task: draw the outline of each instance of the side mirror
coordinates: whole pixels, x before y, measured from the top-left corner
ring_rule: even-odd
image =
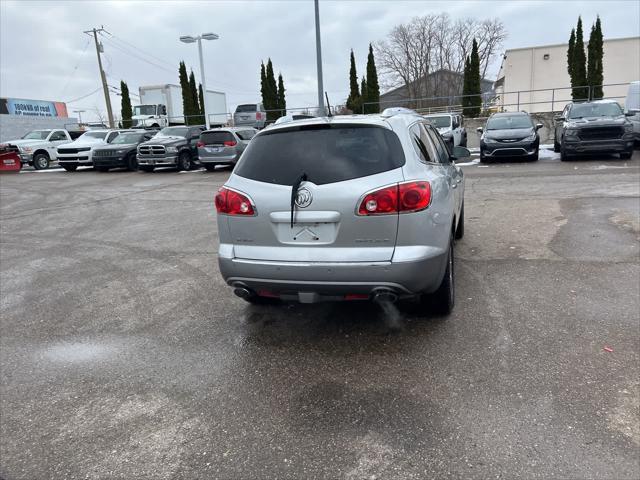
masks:
[[[543,128],[544,125],[542,123],[538,123],[535,125],[536,131]]]
[[[629,111],[625,113],[625,116],[630,117],[636,116],[635,115],[639,112],[633,111]]]
[[[554,116],[554,121],[559,122],[564,121],[564,117],[561,115],[556,115],[558,116]]]
[[[476,130],[479,134],[482,134],[483,132],[483,128],[481,127],[477,127]]]
[[[467,148],[459,146],[458,146],[453,147],[453,148],[451,157],[455,160],[456,159],[461,159],[470,157],[471,155],[470,151]]]

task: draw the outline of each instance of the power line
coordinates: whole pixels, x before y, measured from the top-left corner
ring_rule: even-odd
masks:
[[[68,104],[77,102],[78,101],[90,96],[94,94],[99,91],[102,87],[101,85],[100,87],[99,87],[93,91],[87,94],[83,95],[79,97],[65,102],[66,103]]]
[[[70,82],[75,74],[84,55],[90,42],[90,39],[88,39],[84,46],[76,64],[69,76],[64,86],[60,95],[60,97],[64,96],[64,94]]]

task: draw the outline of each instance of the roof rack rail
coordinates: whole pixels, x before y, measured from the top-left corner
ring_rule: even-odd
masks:
[[[415,110],[403,107],[389,107],[391,108],[386,108],[381,114],[381,116],[386,117],[390,117],[396,115],[402,114],[419,115]]]

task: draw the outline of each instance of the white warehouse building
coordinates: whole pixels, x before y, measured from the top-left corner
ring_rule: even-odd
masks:
[[[531,112],[542,112],[561,111],[571,99],[570,79],[567,70],[567,43],[550,45],[512,49],[506,51],[494,87],[497,95],[493,103],[495,110],[512,111],[525,110]],[[603,57],[604,97],[615,99],[623,106],[630,82],[640,80],[640,37],[623,38],[605,39],[603,43]],[[587,43],[585,42],[585,56],[587,51]]]

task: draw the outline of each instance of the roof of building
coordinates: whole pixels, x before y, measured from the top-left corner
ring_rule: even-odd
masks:
[[[511,48],[505,50],[505,54],[509,52],[524,50],[539,49],[545,48],[560,47],[565,47],[568,45],[566,41],[563,43],[550,44],[542,45],[537,45],[525,47]],[[640,40],[640,37],[634,37],[607,38],[603,39],[604,43],[608,42],[630,40],[636,39]],[[583,43],[588,44],[588,40]]]

